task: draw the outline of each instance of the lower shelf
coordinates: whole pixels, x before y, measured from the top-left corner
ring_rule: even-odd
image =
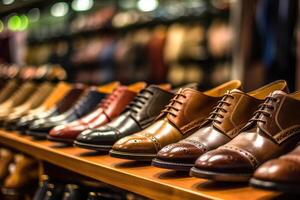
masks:
[[[180,200],[185,199],[224,199],[228,200],[247,199],[262,199],[267,200],[276,197],[279,193],[257,190],[245,185],[241,185],[219,184],[202,179],[193,178],[183,174],[150,166],[149,163],[140,163],[133,161],[129,161],[113,158],[107,155],[96,154],[95,152],[74,147],[69,147],[61,146],[61,144],[48,141],[35,141],[27,136],[21,136],[14,132],[0,131],[0,144],[10,147],[61,167],[92,178],[115,186],[144,196],[153,199],[176,199]]]

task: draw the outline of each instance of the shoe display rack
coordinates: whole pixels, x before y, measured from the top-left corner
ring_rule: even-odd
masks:
[[[252,188],[247,185],[240,185],[225,183],[216,183],[203,179],[194,178],[182,173],[153,167],[148,163],[128,161],[110,157],[107,153],[98,153],[91,151],[70,146],[63,146],[60,144],[49,141],[37,141],[28,136],[20,135],[15,132],[8,132],[0,129],[0,144],[14,149],[30,155],[42,161],[48,162],[57,166],[94,179],[135,193],[153,199],[181,199],[215,199],[235,200],[244,199],[248,199],[250,194],[252,199],[263,199],[265,200],[272,199],[279,195],[278,193],[259,190]]]

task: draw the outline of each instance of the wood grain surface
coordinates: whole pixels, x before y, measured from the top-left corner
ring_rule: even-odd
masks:
[[[170,199],[178,200],[187,199],[191,200],[195,199],[199,200],[204,199],[246,200],[252,199],[265,200],[278,199],[280,194],[273,192],[259,190],[252,188],[247,185],[240,185],[224,183],[215,183],[207,180],[190,177],[186,174],[158,168],[150,166],[150,163],[142,163],[114,158],[111,157],[106,154],[101,154],[91,151],[74,147],[66,147],[59,143],[47,141],[35,141],[27,136],[20,135],[14,132],[7,132],[0,129],[0,143],[5,146],[15,149],[33,156],[41,160],[46,161],[61,167],[92,178],[153,199],[157,199],[161,200]]]

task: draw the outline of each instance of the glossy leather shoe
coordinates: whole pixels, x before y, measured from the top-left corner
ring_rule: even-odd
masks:
[[[125,112],[107,124],[95,129],[90,129],[83,132],[77,137],[76,141],[76,145],[81,147],[101,151],[109,151],[114,143],[119,139],[126,136],[130,135],[143,129],[149,126],[152,122],[158,115],[162,109],[166,106],[174,94],[165,90],[161,89],[157,86],[150,86],[145,89],[141,91],[129,105],[126,112]]]
[[[2,183],[9,174],[9,166],[14,160],[14,155],[10,150],[3,148],[1,148],[0,151],[0,184],[2,184]]]
[[[169,103],[161,113],[153,124],[141,131],[129,136],[123,138],[116,142],[110,152],[111,156],[120,158],[136,160],[143,160],[148,161],[152,160],[160,149],[167,145],[178,141],[194,133],[201,125],[208,116],[212,109],[225,93],[229,90],[240,88],[240,81],[231,81],[205,92],[201,92],[193,89],[187,88],[178,91],[174,98]]]
[[[29,118],[24,117],[24,119],[20,119],[20,120],[17,125],[17,130],[19,130],[23,135],[27,131],[32,124],[36,125],[45,123],[47,119],[51,118],[55,116],[58,116],[64,113],[72,107],[77,101],[81,96],[86,88],[83,84],[75,84],[73,87],[55,106],[47,111],[34,116],[33,118],[29,117]]]
[[[14,167],[10,174],[5,180],[2,188],[2,192],[5,194],[9,194],[20,193],[24,190],[29,189],[38,182],[38,165],[37,161],[32,158],[22,155],[19,154],[15,156],[15,158]]]
[[[298,145],[294,150],[289,153],[278,158],[273,160],[271,160],[265,163],[256,170],[253,177],[250,181],[250,185],[254,187],[262,189],[271,190],[287,193],[291,193],[300,194],[300,146]]]
[[[146,86],[146,83],[142,82],[138,82],[127,87],[123,86],[118,87],[114,92],[106,97],[101,103],[97,109],[80,121],[76,121],[69,124],[70,125],[62,128],[58,127],[54,129],[54,130],[50,132],[49,139],[50,139],[67,143],[72,143],[81,132],[85,130],[90,128],[90,129],[98,127],[110,121],[116,117],[123,112],[131,100],[135,97],[137,92],[138,92]]]
[[[96,108],[96,107],[104,96],[104,94],[99,92],[97,87],[90,87],[74,106],[65,113],[61,115],[50,118],[43,123],[41,124],[32,124],[27,132],[28,135],[32,136],[37,139],[46,139],[47,135],[50,130],[56,126],[63,125],[76,120],[85,115],[91,111]]]
[[[49,95],[53,89],[54,88],[53,84],[49,82],[45,82],[34,92],[30,98],[21,105],[18,106],[12,109],[11,113],[9,114],[5,120],[3,127],[8,130],[13,130],[15,129],[15,125],[21,117],[25,115],[31,110],[36,108],[42,104],[43,102]]]
[[[121,88],[123,87],[118,84],[114,84],[114,87],[112,87],[106,88],[106,91],[102,90],[102,92],[105,96],[105,98],[101,100],[101,101],[96,109],[88,114],[79,119],[64,125],[57,126],[52,129],[47,137],[48,139],[53,141],[66,143],[69,144],[73,144],[73,142],[77,136],[79,134],[84,130],[88,128],[89,124],[98,118],[102,115],[103,115],[101,119],[109,120],[114,117],[113,115],[117,113],[116,112],[104,113],[106,112],[104,107],[111,98],[115,98],[116,94],[121,94],[117,88]],[[101,87],[104,88],[108,86],[106,86]]]
[[[242,130],[240,134],[228,143],[214,150],[210,151],[199,157],[195,163],[195,165],[191,170],[191,175],[198,177],[211,179],[219,181],[230,181],[234,182],[247,181],[252,177],[254,170],[264,162],[284,154],[293,149],[300,140],[300,114],[298,111],[300,108],[300,92],[291,94],[287,94],[281,91],[276,91],[271,94],[255,113],[246,126]]]
[[[2,103],[11,97],[17,90],[20,86],[20,85],[16,80],[12,80],[8,82],[4,87],[4,88],[1,89],[0,98],[0,104]]]
[[[10,113],[13,109],[15,107],[20,105],[26,101],[34,91],[37,87],[37,85],[31,82],[27,82],[23,84],[22,85],[16,92],[15,92],[13,96],[4,102],[0,105],[0,124],[2,124],[6,118]]]
[[[21,123],[39,118],[40,115],[43,115],[43,113],[47,112],[54,108],[55,106],[71,89],[71,85],[67,83],[63,82],[61,82],[57,84],[51,93],[43,103],[37,108],[33,110],[28,111],[28,114],[24,116],[20,119],[16,125],[17,127],[18,128]]]
[[[194,164],[197,158],[206,152],[225,144],[238,135],[239,131],[251,118],[254,111],[258,109],[259,104],[263,103],[264,101],[270,93],[276,90],[288,91],[286,81],[276,81],[254,91],[247,93],[245,93],[239,90],[233,90],[224,95],[222,99],[213,110],[204,124],[192,135],[176,143],[168,145],[159,151],[156,158],[153,160],[152,165],[159,167],[184,171],[189,171]]]

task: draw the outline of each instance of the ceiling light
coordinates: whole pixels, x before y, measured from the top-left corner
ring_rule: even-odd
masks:
[[[144,12],[147,12],[155,10],[158,6],[158,1],[156,0],[139,0],[137,3],[137,5],[138,9]]]
[[[8,19],[8,23],[7,25],[9,29],[13,31],[17,31],[21,25],[21,20],[19,16],[18,15],[14,15],[12,16]]]
[[[35,22],[39,20],[40,16],[40,12],[39,8],[34,8],[28,11],[28,15],[30,22]]]
[[[5,5],[9,5],[13,3],[15,1],[13,0],[2,0],[2,3]]]
[[[20,18],[20,22],[21,22],[19,27],[18,30],[22,31],[27,29],[29,24],[29,20],[27,16],[25,15],[21,15]]]
[[[72,1],[72,5],[71,5],[73,10],[78,11],[85,11],[91,9],[94,4],[94,1],[92,0],[74,0]]]
[[[68,13],[69,9],[68,4],[64,2],[59,2],[54,4],[53,4],[50,10],[51,14],[56,17],[60,17],[64,16]]]

